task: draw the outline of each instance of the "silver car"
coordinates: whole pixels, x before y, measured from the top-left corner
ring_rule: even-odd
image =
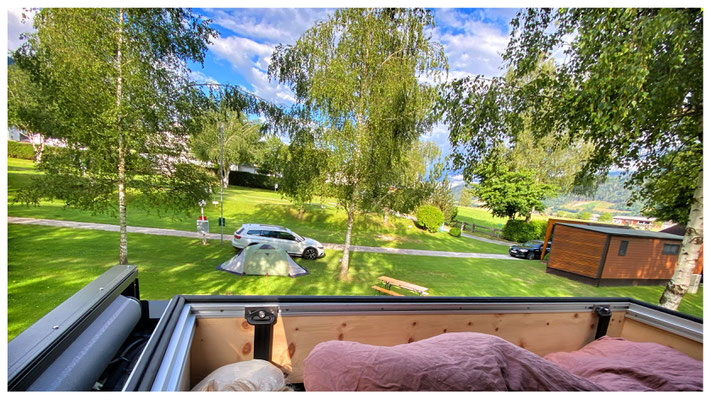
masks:
[[[305,259],[311,260],[325,256],[325,252],[323,244],[313,239],[303,237],[282,226],[257,224],[243,224],[234,234],[231,245],[237,249],[243,249],[247,246],[254,243],[266,243],[278,248],[284,249],[288,253],[293,256],[299,256]]]

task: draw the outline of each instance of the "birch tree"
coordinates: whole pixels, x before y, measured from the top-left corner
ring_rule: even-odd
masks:
[[[126,224],[129,194],[139,193],[136,204],[148,209],[182,211],[196,207],[197,201],[208,197],[209,175],[187,162],[187,139],[200,125],[198,104],[203,94],[190,86],[186,61],[202,62],[209,43],[215,34],[206,21],[185,9],[95,9],[43,8],[34,17],[35,31],[14,55],[18,65],[30,74],[32,81],[40,85],[45,94],[51,94],[55,106],[53,119],[61,121],[52,136],[66,140],[68,148],[45,154],[38,168],[43,172],[19,197],[28,203],[38,203],[41,198],[61,199],[69,206],[94,211],[118,214],[119,229],[119,264],[128,264]]]
[[[463,139],[471,149],[486,151],[487,144],[503,137],[514,140],[523,127],[521,117],[530,114],[532,131],[539,136],[558,131],[560,142],[583,138],[593,144],[593,151],[575,178],[578,184],[603,176],[612,168],[629,170],[629,185],[643,184],[642,196],[648,210],[677,208],[675,202],[688,210],[688,222],[676,270],[659,301],[664,308],[676,309],[689,286],[691,272],[695,267],[702,241],[703,218],[702,166],[703,130],[703,18],[701,9],[524,9],[513,19],[510,41],[504,55],[505,66],[512,68],[510,81],[466,91],[468,102],[483,105],[467,118],[459,118],[453,140]],[[528,79],[544,56],[557,58],[555,74]],[[682,195],[666,195],[664,190],[675,190]],[[684,164],[684,168],[674,168],[679,164]]]
[[[204,127],[199,133],[190,138],[190,146],[193,154],[200,160],[209,162],[219,170],[222,156],[222,184],[225,189],[228,185],[228,179],[231,165],[252,164],[258,161],[258,155],[260,151],[262,134],[260,123],[249,120],[242,111],[224,110],[209,112]],[[222,126],[222,133],[219,132]]]
[[[371,209],[389,189],[385,175],[402,160],[421,134],[429,129],[436,92],[427,82],[439,81],[448,67],[442,46],[432,40],[430,30],[435,20],[429,11],[416,9],[342,9],[310,28],[292,45],[280,45],[276,47],[269,70],[270,77],[290,86],[300,106],[325,128],[320,139],[330,151],[327,170],[336,198],[347,214],[345,245],[340,270],[341,279],[347,279],[353,222],[356,214]]]

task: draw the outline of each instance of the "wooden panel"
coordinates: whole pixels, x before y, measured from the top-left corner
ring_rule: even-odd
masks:
[[[487,314],[430,315],[345,316],[289,317],[279,318],[274,328],[274,341],[271,359],[290,372],[291,382],[300,382],[302,378],[302,362],[316,344],[330,340],[348,340],[377,345],[390,346],[428,338],[445,332],[473,331],[496,335],[542,356],[551,352],[576,350],[593,340],[597,322],[596,317],[591,313]],[[211,372],[224,365],[252,359],[254,329],[242,318],[199,318],[197,322],[189,362],[191,388]],[[621,336],[625,312],[614,312],[607,331],[609,336]]]
[[[703,344],[674,334],[658,328],[650,326],[638,321],[626,318],[622,328],[622,332],[620,336],[628,340],[638,342],[652,342],[661,344],[673,348],[682,352],[697,360],[703,360]]]
[[[612,236],[605,262],[602,275],[602,279],[671,279],[678,260],[678,255],[663,255],[662,251],[664,244],[670,244],[681,245],[681,241],[619,236]],[[621,241],[628,241],[627,249],[624,256],[618,256]]]
[[[604,250],[606,235],[601,233],[584,230],[566,226],[557,225],[555,228],[555,235],[548,262],[548,266],[562,271],[565,271],[592,278],[596,278],[601,257]]]
[[[598,318],[590,313],[506,314],[387,315],[330,316],[307,316],[279,317],[274,327],[273,336],[272,360],[290,372],[289,377],[292,382],[301,382],[303,371],[302,363],[304,359],[318,343],[330,340],[347,340],[376,345],[390,346],[420,340],[443,333],[472,331],[496,335],[540,355],[556,351],[574,351],[593,340]],[[242,318],[199,319],[191,350],[191,387],[220,366],[252,358],[253,338],[253,328]],[[615,330],[616,322],[612,321],[610,327],[611,332]]]
[[[196,328],[190,350],[190,369],[191,373],[190,388],[198,383],[211,372],[222,366],[240,361],[251,360],[253,355],[253,347],[254,327],[248,324],[244,318],[197,318],[196,323]]]

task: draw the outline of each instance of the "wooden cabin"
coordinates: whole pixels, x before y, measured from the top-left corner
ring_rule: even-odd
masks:
[[[644,285],[664,284],[671,278],[676,267],[683,237],[675,234],[608,227],[561,223],[556,223],[553,228],[553,239],[547,266],[547,272],[598,286],[623,285]],[[702,270],[702,263],[697,263],[694,274],[700,274]]]

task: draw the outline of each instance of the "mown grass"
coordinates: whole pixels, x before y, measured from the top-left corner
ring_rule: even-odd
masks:
[[[283,225],[302,235],[327,243],[341,243],[345,242],[346,213],[335,205],[332,199],[316,199],[322,202],[308,205],[302,219],[298,219],[298,210],[276,191],[230,186],[224,193],[224,213],[227,223],[224,233],[228,239],[236,229],[244,223],[258,223]],[[383,218],[373,213],[356,216],[351,244],[358,245],[397,248],[506,254],[508,247],[460,237],[456,238],[444,233],[432,234],[417,228],[411,220],[392,216],[387,224],[383,222]],[[65,220],[113,224],[117,224],[118,217],[106,214],[98,214],[66,207],[59,201],[44,201],[37,207],[20,204],[13,201],[19,189],[28,184],[33,175],[39,174],[31,161],[10,158],[8,162],[8,216]],[[132,199],[136,200],[137,194],[133,194],[128,200],[127,223],[132,226],[151,227],[195,231],[197,217],[201,211],[197,205],[191,215],[166,215],[153,211],[132,207]],[[219,200],[219,194],[215,194],[212,199],[207,199],[208,204],[205,208],[212,233],[221,233],[217,222],[221,208],[212,204],[212,200]]]
[[[204,245],[198,240],[175,237],[130,234],[129,262],[138,266],[141,298],[151,300],[168,299],[176,294],[283,295],[377,295],[371,287],[382,274],[428,287],[432,296],[595,297],[632,297],[655,304],[664,288],[660,286],[599,288],[545,273],[545,265],[535,261],[448,258],[352,252],[349,283],[338,280],[340,251],[327,251],[326,257],[312,261],[295,259],[311,273],[298,278],[239,276],[216,270],[217,265],[233,256],[234,252],[229,244],[220,245],[218,240]],[[118,233],[73,229],[8,224],[8,341],[116,263]],[[680,308],[681,312],[702,316],[703,289],[696,294],[686,294]]]

